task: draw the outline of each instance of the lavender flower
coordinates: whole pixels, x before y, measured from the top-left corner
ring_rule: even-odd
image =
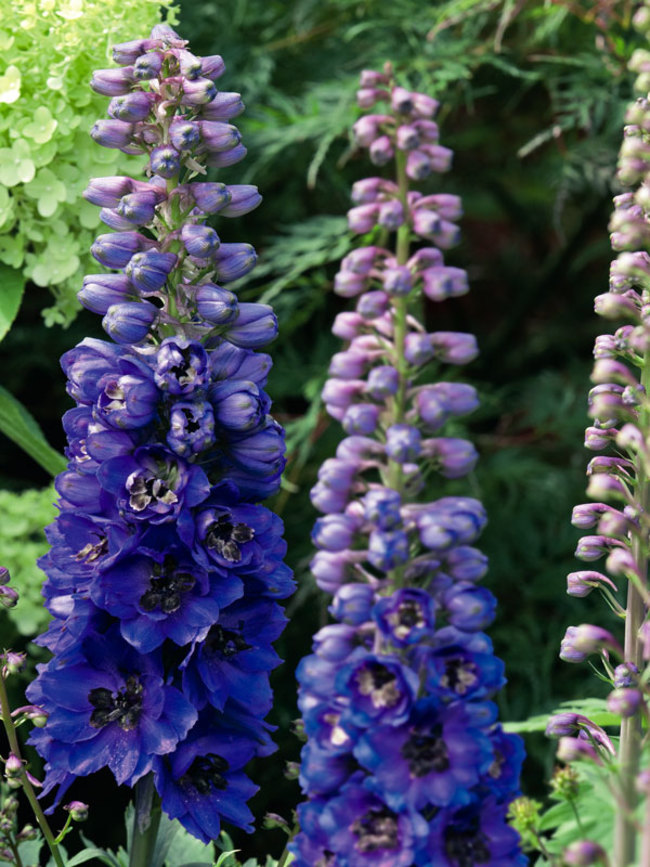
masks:
[[[460,201],[455,196],[422,196],[408,182],[448,168],[452,153],[436,144],[435,101],[395,85],[390,66],[382,72],[363,72],[359,103],[369,109],[379,100],[391,104],[386,114],[366,115],[355,124],[356,139],[377,166],[396,160],[396,181],[374,176],[354,184],[350,230],[365,233],[377,226],[397,233],[395,250],[370,245],[346,255],[334,285],[340,295],[357,298],[355,313],[339,313],[333,332],[348,342],[345,350],[334,356],[322,395],[327,409],[349,435],[322,468],[311,499],[324,516],[317,520],[311,537],[319,550],[311,566],[320,588],[335,595],[330,611],[340,623],[325,627],[314,638],[314,652],[298,665],[299,703],[309,739],[303,751],[300,781],[308,800],[298,808],[301,830],[291,846],[298,867],[329,864],[347,867],[444,864],[453,867],[475,863],[524,864],[516,833],[506,826],[507,806],[516,794],[523,751],[519,738],[502,732],[491,697],[503,684],[503,666],[482,631],[494,617],[495,600],[489,590],[475,585],[487,571],[484,555],[472,547],[487,519],[480,502],[466,497],[441,497],[432,503],[421,501],[424,471],[437,471],[442,478],[459,478],[470,472],[478,456],[470,442],[438,435],[448,420],[472,411],[478,403],[472,387],[447,380],[423,386],[420,378],[431,363],[460,365],[477,354],[474,336],[449,332],[426,333],[413,311],[422,294],[435,301],[468,291],[465,272],[445,268],[440,250],[456,242]],[[410,254],[412,235],[437,243]]]
[[[213,80],[224,70],[221,57],[196,58],[172,29],[159,24],[149,38],[114,47],[120,69],[97,71],[91,86],[110,97],[110,121],[98,121],[93,136],[103,145],[148,155],[147,179],[97,178],[90,181],[85,198],[102,208],[102,219],[117,231],[99,236],[92,248],[96,259],[119,274],[87,276],[78,297],[85,306],[99,314],[111,341],[87,339],[61,358],[76,406],[65,415],[69,467],[58,479],[60,515],[47,532],[52,547],[41,563],[48,577],[43,591],[54,620],[39,641],[54,654],[29,689],[30,699],[43,706],[49,720],[32,738],[46,761],[46,790],[67,788],[74,778],[108,766],[119,784],[132,785],[152,774],[164,810],[205,843],[218,836],[222,818],[249,830],[252,817],[245,802],[256,790],[242,770],[248,760],[273,750],[263,719],[272,703],[268,674],[280,661],[272,646],[286,622],[277,600],[292,593],[292,576],[283,562],[282,522],[257,502],[277,490],[284,463],[283,430],[268,414],[270,401],[264,390],[271,359],[255,351],[275,336],[278,323],[267,305],[239,304],[235,295],[207,279],[233,280],[250,270],[256,257],[249,244],[221,244],[215,230],[205,224],[209,215],[222,211],[229,219],[249,211],[261,201],[256,187],[192,181],[210,159],[240,147],[239,132],[225,121],[243,109],[238,93],[218,95]]]

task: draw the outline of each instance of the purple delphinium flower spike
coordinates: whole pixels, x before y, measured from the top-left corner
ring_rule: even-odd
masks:
[[[596,654],[602,660],[603,677],[613,686],[607,701],[608,710],[621,716],[620,737],[612,748],[603,752],[592,722],[579,733],[580,743],[562,737],[559,751],[566,761],[586,756],[600,765],[615,755],[617,804],[614,822],[613,864],[632,864],[650,854],[650,824],[644,823],[642,844],[636,819],[638,803],[645,797],[646,812],[650,807],[647,790],[636,784],[641,762],[642,739],[650,706],[648,679],[650,620],[650,589],[648,585],[648,512],[650,505],[650,401],[650,321],[647,314],[650,297],[650,170],[647,158],[647,131],[650,127],[650,101],[647,96],[650,52],[639,49],[633,53],[628,68],[639,75],[635,87],[642,96],[626,108],[623,142],[619,154],[617,179],[624,191],[613,197],[614,209],[609,225],[611,244],[615,256],[610,269],[609,291],[595,298],[595,312],[603,318],[617,323],[616,330],[596,338],[588,409],[592,424],[586,430],[585,445],[591,452],[608,452],[589,461],[587,495],[598,502],[575,506],[571,523],[587,533],[578,543],[576,557],[590,564],[594,560],[597,571],[579,571],[567,576],[568,594],[581,597],[599,589],[616,618],[610,617],[605,628],[587,624],[568,627],[559,652],[562,660],[579,663]],[[650,22],[648,3],[643,3],[634,17],[634,24],[647,38]],[[569,856],[565,853],[566,863],[579,863],[580,843]],[[624,631],[615,625],[624,620]],[[557,733],[551,720],[551,736]],[[605,773],[614,771],[607,763]]]
[[[412,865],[525,864],[516,833],[505,823],[508,805],[517,794],[523,748],[519,737],[502,732],[491,697],[504,684],[503,663],[494,656],[489,638],[482,631],[494,618],[495,600],[489,590],[475,585],[486,572],[485,556],[473,546],[487,519],[481,503],[468,497],[445,496],[427,503],[423,478],[433,470],[446,480],[469,474],[478,456],[468,441],[442,435],[446,421],[473,411],[478,401],[473,387],[443,378],[446,365],[461,365],[477,355],[474,336],[449,332],[426,333],[415,312],[422,294],[437,301],[468,291],[465,273],[446,266],[441,252],[457,240],[461,201],[453,195],[422,196],[409,182],[447,169],[452,153],[437,145],[437,128],[431,118],[437,104],[428,97],[396,86],[390,68],[381,73],[364,71],[359,99],[362,108],[388,101],[387,114],[364,115],[355,126],[357,140],[377,166],[396,160],[396,180],[376,176],[354,184],[350,229],[365,233],[379,225],[378,239],[396,230],[396,248],[364,247],[347,255],[335,280],[335,292],[356,299],[356,313],[339,314],[333,332],[349,342],[333,359],[323,396],[327,409],[349,435],[322,468],[311,499],[324,516],[316,521],[312,537],[318,551],[311,566],[319,587],[335,596],[329,612],[339,621],[316,634],[313,653],[298,665],[299,701],[308,741],[303,751],[300,781],[308,801],[298,808],[301,830],[291,845],[298,866],[391,867]],[[412,252],[410,242],[424,238],[427,244]],[[424,385],[432,374],[444,380]]]
[[[221,57],[195,58],[175,31],[160,24],[148,38],[115,46],[115,58],[124,68],[97,72],[92,87],[110,96],[111,121],[99,122],[94,134],[102,145],[149,155],[145,178],[92,178],[85,198],[102,208],[102,219],[118,231],[100,236],[92,247],[98,261],[120,273],[88,276],[79,294],[82,304],[99,314],[111,340],[86,339],[62,357],[75,407],[64,415],[69,467],[57,480],[60,515],[47,532],[52,549],[40,562],[47,575],[44,592],[53,620],[39,642],[54,654],[28,691],[49,713],[48,723],[33,739],[47,767],[46,790],[69,785],[73,778],[109,766],[118,783],[132,785],[151,772],[165,811],[205,842],[218,836],[222,817],[250,831],[251,814],[245,802],[256,790],[242,770],[247,761],[273,750],[263,718],[272,705],[269,672],[281,662],[271,646],[286,622],[278,601],[292,593],[293,580],[283,561],[282,522],[258,502],[277,490],[284,463],[283,431],[269,414],[270,401],[264,389],[271,359],[257,350],[275,336],[278,322],[268,305],[239,304],[236,295],[210,281],[229,282],[250,270],[256,257],[249,244],[223,244],[205,219],[214,214],[232,218],[253,209],[261,200],[255,186],[195,182],[214,152],[221,157],[240,146],[239,132],[225,121],[243,109],[238,93],[217,94],[214,80],[224,70]]]

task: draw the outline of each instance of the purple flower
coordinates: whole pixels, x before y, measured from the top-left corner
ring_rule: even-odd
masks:
[[[407,808],[423,809],[428,803],[438,807],[460,806],[472,801],[471,788],[478,783],[480,775],[490,765],[493,755],[489,738],[472,725],[460,703],[448,708],[436,706],[436,699],[428,699],[416,704],[407,723],[398,727],[377,726],[363,734],[354,748],[354,754],[361,765],[372,773],[371,789],[381,796],[391,808],[398,811]]]
[[[145,521],[155,524],[178,519],[182,509],[198,505],[207,497],[211,488],[204,472],[199,466],[192,466],[159,445],[141,446],[130,456],[111,458],[103,463],[98,473],[98,479],[103,489],[114,497],[116,504],[128,520]]]
[[[209,359],[205,349],[200,343],[181,337],[171,337],[163,340],[157,352],[154,379],[160,389],[174,395],[188,395],[207,384]]]
[[[224,727],[222,722],[205,717],[169,757],[157,759],[154,765],[155,786],[161,798],[163,809],[171,819],[177,819],[191,833],[207,845],[219,836],[222,819],[250,832],[253,816],[245,803],[258,789],[241,770],[255,754],[256,745],[246,734]]]
[[[171,752],[197,720],[196,710],[177,689],[165,683],[160,659],[155,654],[142,657],[112,632],[105,636],[95,635],[83,641],[79,658],[67,665],[41,667],[36,686],[27,690],[29,695],[36,694],[49,715],[44,731],[55,742],[66,744],[68,773],[86,775],[108,765],[119,784],[132,785],[152,768],[155,756]]]
[[[418,687],[418,679],[416,673],[401,663],[398,658],[387,655],[377,655],[360,650],[354,652],[336,676],[336,690],[349,701],[349,705],[344,712],[343,719],[357,725],[381,724],[398,725],[408,718]]]

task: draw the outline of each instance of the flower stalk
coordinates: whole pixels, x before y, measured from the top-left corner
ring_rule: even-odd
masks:
[[[614,613],[624,618],[623,646],[605,629],[585,624],[567,629],[560,656],[567,661],[580,662],[593,655],[599,656],[613,689],[608,698],[608,708],[621,716],[620,735],[613,758],[603,752],[604,741],[593,724],[578,722],[578,738],[573,752],[564,747],[565,761],[580,757],[603,765],[616,800],[612,867],[627,867],[635,863],[640,851],[646,852],[650,827],[639,819],[640,803],[647,790],[639,782],[648,715],[649,612],[648,557],[650,494],[649,450],[650,439],[650,325],[646,316],[650,297],[650,181],[648,133],[650,126],[650,103],[644,95],[628,107],[617,175],[619,183],[630,191],[616,195],[610,226],[612,248],[617,255],[611,265],[609,291],[595,299],[595,311],[606,319],[625,322],[612,334],[604,334],[596,339],[589,410],[593,423],[586,431],[585,446],[595,452],[609,451],[590,460],[588,495],[599,502],[575,507],[572,522],[581,529],[596,528],[597,535],[582,537],[575,555],[589,563],[604,557],[606,572],[577,572],[568,577],[568,594],[583,597],[597,587]],[[636,89],[647,93],[650,52],[641,49],[633,53],[628,67],[637,74]],[[633,21],[642,32],[650,32],[647,3],[634,17]],[[613,578],[628,584],[623,589],[625,604],[611,594],[618,590]],[[609,659],[612,651],[620,657],[614,667]],[[588,737],[592,748],[584,749]]]
[[[370,177],[354,184],[348,221],[351,231],[369,236],[370,244],[347,255],[334,281],[337,294],[358,299],[355,312],[338,314],[333,331],[347,346],[333,357],[323,395],[328,413],[342,424],[346,437],[321,468],[311,501],[325,515],[317,520],[312,536],[318,551],[311,565],[318,587],[334,596],[329,610],[335,621],[315,635],[313,653],[299,664],[300,706],[308,739],[303,749],[300,782],[308,801],[298,808],[300,831],[290,846],[297,867],[326,864],[408,867],[412,865],[488,863],[524,864],[516,833],[505,824],[508,805],[517,792],[523,750],[519,738],[502,732],[491,698],[503,683],[503,667],[482,630],[494,619],[495,597],[478,583],[487,571],[486,557],[473,546],[486,520],[482,504],[468,497],[444,496],[446,479],[460,479],[473,469],[478,454],[468,441],[442,435],[446,422],[471,412],[478,404],[475,390],[451,377],[431,383],[449,365],[459,367],[478,353],[473,335],[427,331],[418,314],[424,301],[436,302],[468,292],[466,272],[445,265],[442,251],[458,242],[459,198],[446,193],[425,195],[410,185],[451,167],[451,151],[438,144],[435,99],[397,86],[389,64],[382,72],[364,71],[358,99],[362,108],[387,105],[384,113],[365,115],[355,124],[355,138],[376,166],[395,167],[393,176]],[[432,471],[438,475],[437,485],[426,487]]]
[[[27,694],[49,712],[48,723],[31,738],[46,762],[45,793],[55,790],[58,798],[77,778],[108,766],[118,783],[136,788],[136,818],[130,867],[150,864],[161,809],[206,844],[219,836],[222,819],[251,832],[252,815],[246,803],[257,789],[242,770],[251,758],[274,751],[264,718],[273,704],[268,674],[281,661],[271,646],[286,623],[279,601],[293,592],[292,574],[283,562],[282,522],[259,502],[277,491],[284,462],[284,432],[271,415],[265,385],[272,360],[259,350],[277,335],[277,320],[269,305],[241,302],[226,286],[249,272],[256,262],[255,250],[247,243],[223,243],[210,221],[236,218],[254,209],[262,201],[256,187],[202,180],[207,168],[234,165],[247,154],[232,120],[245,109],[238,93],[218,91],[215,82],[225,69],[221,56],[195,57],[171,27],[159,24],[148,37],[114,46],[115,68],[96,71],[90,86],[110,99],[108,120],[98,120],[90,134],[100,145],[147,157],[143,177],[91,178],[84,195],[110,230],[95,240],[91,253],[110,273],[88,274],[78,295],[83,306],[101,316],[109,340],[86,339],[61,358],[75,406],[65,414],[68,467],[56,480],[61,514],[47,532],[52,548],[40,563],[47,575],[44,593],[53,621],[39,641],[53,653]]]

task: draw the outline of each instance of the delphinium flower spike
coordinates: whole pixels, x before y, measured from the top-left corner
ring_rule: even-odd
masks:
[[[224,243],[206,221],[215,214],[229,219],[247,213],[261,202],[256,187],[200,180],[207,166],[230,166],[246,155],[239,131],[229,122],[244,109],[239,93],[217,91],[215,81],[225,69],[221,56],[195,57],[171,27],[160,25],[146,38],[114,46],[117,67],[95,73],[91,87],[110,98],[108,120],[98,120],[91,133],[100,144],[148,157],[142,178],[110,177],[91,179],[85,194],[111,230],[95,239],[93,255],[112,272],[88,275],[78,295],[83,305],[100,316],[110,340],[85,339],[61,359],[76,406],[64,415],[69,467],[56,481],[61,514],[47,532],[52,547],[41,563],[47,575],[44,594],[54,620],[40,642],[54,654],[30,688],[29,699],[45,708],[49,722],[33,739],[47,763],[46,789],[64,791],[75,778],[109,766],[119,784],[132,786],[152,774],[164,810],[205,843],[219,835],[221,818],[249,830],[252,816],[245,802],[257,789],[242,771],[246,762],[273,749],[264,720],[272,702],[268,673],[280,662],[272,646],[286,622],[277,600],[291,594],[293,578],[283,562],[282,522],[259,502],[277,490],[284,463],[283,430],[269,414],[270,401],[264,389],[271,362],[259,349],[275,336],[278,322],[268,305],[241,302],[225,285],[244,275],[255,265],[255,251],[247,243]]]
[[[600,657],[604,676],[612,685],[607,706],[621,717],[620,739],[616,751],[601,728],[586,720],[550,720],[549,734],[561,735],[560,746],[563,758],[585,757],[605,766],[616,798],[612,867],[624,867],[635,862],[639,848],[635,811],[640,798],[648,792],[639,776],[644,720],[648,714],[648,663],[650,659],[650,592],[647,573],[650,500],[650,321],[647,316],[650,299],[650,143],[650,102],[644,95],[628,107],[618,167],[618,180],[625,191],[614,197],[614,210],[610,223],[611,243],[615,256],[611,266],[609,291],[595,298],[595,311],[605,319],[624,322],[615,332],[596,337],[589,409],[592,425],[586,429],[585,444],[590,451],[609,453],[595,456],[588,465],[588,496],[597,501],[574,507],[572,524],[591,533],[580,540],[575,555],[589,565],[604,559],[606,573],[591,570],[574,572],[568,576],[568,594],[582,598],[598,588],[618,621],[624,620],[624,640],[604,628],[589,624],[568,627],[559,655],[568,662],[581,662],[590,657]],[[636,89],[645,95],[650,87],[650,51],[640,50],[633,53],[629,66],[638,75]],[[634,22],[642,32],[650,32],[650,6],[644,5],[635,16]],[[646,822],[644,833],[650,854],[650,823]]]
[[[423,194],[411,185],[450,167],[452,152],[438,143],[435,99],[396,85],[390,66],[382,72],[364,71],[358,98],[363,109],[385,104],[384,113],[364,115],[355,125],[356,140],[376,166],[396,166],[396,172],[359,181],[353,186],[349,228],[358,233],[373,232],[373,244],[350,252],[335,279],[335,292],[357,299],[355,312],[340,313],[333,331],[348,344],[333,358],[323,396],[329,414],[340,421],[347,436],[321,469],[311,500],[324,515],[315,523],[312,571],[320,588],[334,597],[329,609],[336,621],[316,634],[313,653],[299,664],[300,704],[308,741],[303,749],[300,782],[308,800],[298,808],[301,830],[292,845],[297,867],[409,867],[413,865],[515,865],[527,863],[518,847],[518,836],[506,823],[507,806],[517,793],[523,750],[519,737],[503,733],[491,698],[504,682],[504,667],[483,630],[494,620],[495,598],[480,582],[487,570],[486,557],[474,545],[486,521],[485,509],[475,498],[445,495],[431,501],[429,476],[459,480],[473,469],[478,455],[470,441],[443,435],[446,422],[471,412],[478,405],[475,389],[457,381],[453,370],[477,356],[477,344],[472,334],[425,330],[418,313],[423,298],[436,302],[468,292],[465,271],[445,265],[442,251],[459,241],[460,198],[445,193]],[[396,233],[394,249],[387,246],[391,232]]]

